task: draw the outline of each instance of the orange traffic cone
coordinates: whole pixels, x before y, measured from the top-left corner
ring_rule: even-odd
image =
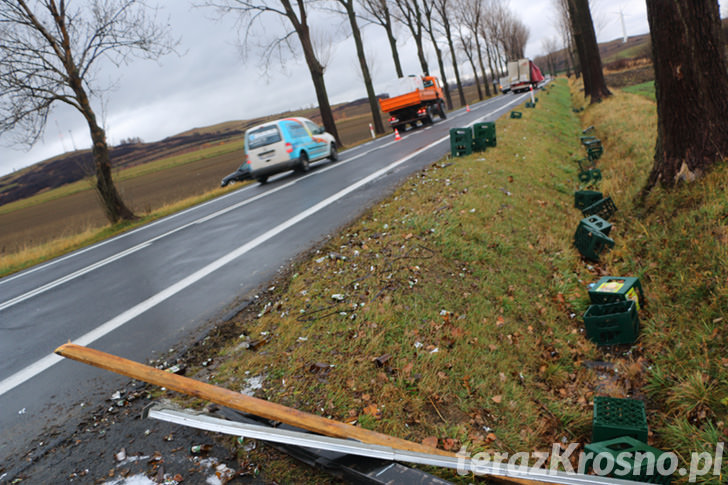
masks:
[[[397,129],[394,130],[394,136],[395,134],[394,140],[397,141],[401,140],[401,137]]]
[[[470,112],[470,110],[469,105],[466,105],[466,112]]]

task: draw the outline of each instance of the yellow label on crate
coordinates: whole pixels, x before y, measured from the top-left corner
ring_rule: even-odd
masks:
[[[601,284],[597,289],[597,291],[606,292],[617,293],[624,285],[624,281],[610,281]]]
[[[631,300],[635,302],[635,306],[638,311],[640,308],[639,301],[639,297],[633,286],[627,293],[626,296],[627,300]]]

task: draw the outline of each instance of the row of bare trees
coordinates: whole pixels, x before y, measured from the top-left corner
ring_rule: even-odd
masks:
[[[100,64],[110,62],[119,66],[136,57],[153,59],[174,51],[177,44],[167,23],[158,20],[155,10],[135,0],[0,0],[0,134],[15,133],[28,145],[35,143],[43,132],[51,109],[58,102],[72,106],[86,119],[91,136],[96,175],[96,188],[110,222],[135,218],[134,214],[123,202],[112,181],[110,156],[105,133],[98,121],[91,103],[92,96],[105,88],[94,84]],[[405,29],[416,45],[420,67],[424,74],[430,74],[427,51],[434,51],[445,90],[448,107],[453,106],[445,65],[449,56],[461,106],[465,103],[459,58],[466,58],[474,74],[480,99],[491,93],[489,78],[505,71],[507,59],[522,58],[529,33],[527,27],[506,7],[506,0],[199,0],[197,6],[214,9],[222,15],[235,16],[244,50],[258,51],[266,66],[271,57],[283,59],[292,52],[303,54],[310,74],[324,127],[339,140],[324,77],[332,40],[322,43],[316,32],[332,28],[318,21],[323,17],[330,19],[333,12],[340,16],[354,42],[376,132],[383,134],[384,130],[360,27],[372,24],[383,28],[389,41],[396,77],[404,76],[395,35],[399,27]]]

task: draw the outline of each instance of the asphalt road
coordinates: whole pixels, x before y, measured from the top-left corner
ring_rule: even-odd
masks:
[[[266,185],[254,184],[107,241],[0,280],[0,463],[9,471],[30,448],[43,449],[52,430],[84,419],[89,405],[108,399],[116,387],[129,379],[56,357],[52,352],[60,344],[70,341],[143,362],[158,358],[213,323],[272,278],[295,257],[350,222],[409,175],[445,156],[449,151],[449,129],[497,119],[529,96],[508,94],[471,106],[470,111],[460,110],[426,128],[403,133],[399,142],[390,135],[340,153],[340,162],[314,164],[307,175],[288,173],[273,177]]]

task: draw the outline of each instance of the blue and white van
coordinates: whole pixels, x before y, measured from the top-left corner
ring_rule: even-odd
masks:
[[[245,135],[245,147],[246,163],[250,168],[250,176],[261,183],[265,183],[270,175],[293,169],[303,172],[308,171],[311,162],[327,158],[335,162],[338,158],[335,138],[321,127],[306,118],[292,117],[265,123],[246,130]]]

